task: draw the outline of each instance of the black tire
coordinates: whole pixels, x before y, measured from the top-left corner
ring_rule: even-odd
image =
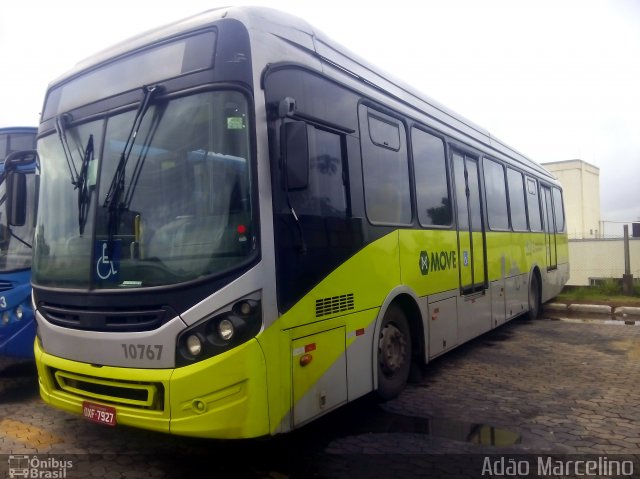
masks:
[[[399,395],[406,385],[411,367],[412,350],[410,328],[404,312],[398,305],[392,304],[386,312],[381,325],[377,343],[378,351],[378,361],[377,368],[378,384],[376,392],[379,398],[386,401],[394,398]]]
[[[540,316],[541,312],[541,298],[539,281],[537,275],[532,272],[529,285],[528,302],[529,304],[528,319],[532,320],[536,319]]]

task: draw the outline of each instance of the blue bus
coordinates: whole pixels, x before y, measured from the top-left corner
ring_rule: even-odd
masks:
[[[36,328],[31,301],[31,262],[35,212],[37,155],[35,149],[37,128],[27,127],[0,128],[0,355],[19,358],[33,358],[33,344]],[[7,195],[9,182],[19,182],[25,185],[25,196]]]

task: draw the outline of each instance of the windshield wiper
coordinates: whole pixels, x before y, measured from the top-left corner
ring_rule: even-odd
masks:
[[[119,161],[104,202],[103,207],[108,209],[108,244],[111,245],[114,236],[117,234],[120,210],[124,210],[127,207],[122,200],[122,196],[124,191],[126,166],[143,119],[150,105],[153,96],[162,89],[159,85],[143,87],[144,97],[137,111],[130,131],[126,142],[120,157]]]
[[[87,180],[89,163],[93,160],[94,156],[93,135],[90,135],[83,153],[80,172],[78,172],[66,135],[67,125],[71,117],[67,114],[63,114],[55,120],[57,132],[61,142],[74,189],[78,189],[78,210],[79,234],[82,235],[86,224],[90,198],[89,186]]]
[[[132,172],[122,203],[124,209],[129,210],[137,184],[154,137],[164,113],[165,109],[160,105],[156,105],[153,118],[151,119],[148,132],[143,141]]]
[[[66,135],[67,125],[71,118],[69,114],[63,114],[55,118],[55,125],[63,150],[70,174],[72,184],[77,188],[78,174],[68,141]]]
[[[93,136],[92,133],[89,137],[85,150],[80,171],[76,181],[76,187],[78,190],[78,209],[79,235],[83,234],[87,219],[90,201],[90,192],[88,182],[88,171],[90,162],[94,160],[94,151]]]

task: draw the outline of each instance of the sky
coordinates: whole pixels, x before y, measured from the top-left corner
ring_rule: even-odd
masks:
[[[301,17],[350,50],[484,128],[515,149],[540,163],[580,159],[600,168],[601,219],[605,222],[605,233],[622,228],[618,222],[640,221],[640,0],[396,0],[387,4],[374,0],[320,0],[255,0],[251,1],[181,0],[174,2],[139,0],[56,0],[0,1],[0,126],[37,125],[47,85],[78,62],[107,47],[149,29],[210,9],[228,5],[266,5]]]

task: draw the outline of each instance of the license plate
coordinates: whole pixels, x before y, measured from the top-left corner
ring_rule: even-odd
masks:
[[[116,426],[116,409],[113,407],[101,405],[86,401],[83,401],[83,416],[91,421],[106,425],[112,426]]]

